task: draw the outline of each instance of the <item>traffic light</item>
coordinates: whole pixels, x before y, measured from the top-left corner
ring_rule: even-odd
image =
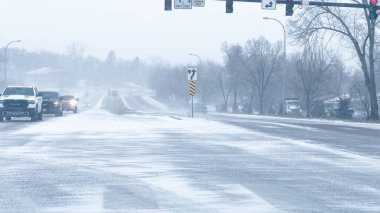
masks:
[[[287,0],[286,3],[286,16],[292,16],[294,12],[293,10],[294,6],[293,0]]]
[[[369,18],[372,20],[376,20],[378,16],[377,11],[377,0],[371,0],[369,10]]]
[[[233,13],[233,0],[226,0],[226,13]]]
[[[165,0],[165,11],[171,11],[172,9],[172,0]]]

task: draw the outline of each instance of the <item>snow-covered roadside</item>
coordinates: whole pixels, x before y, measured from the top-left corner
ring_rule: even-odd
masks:
[[[132,108],[126,101],[124,97],[121,97],[122,103],[123,101],[124,106],[130,110],[132,109]]]
[[[275,117],[270,116],[252,115],[237,114],[221,113],[210,113],[214,115],[226,116],[224,117],[235,118],[254,119],[261,120],[269,122],[284,121],[300,122],[309,123],[327,124],[336,125],[341,125],[351,127],[367,128],[374,129],[379,129],[380,131],[380,124],[376,123],[365,123],[355,122],[336,120],[329,120],[317,119],[297,118]]]

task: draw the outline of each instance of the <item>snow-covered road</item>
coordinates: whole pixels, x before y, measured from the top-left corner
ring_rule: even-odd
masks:
[[[96,108],[85,112],[56,119],[48,119],[40,123],[23,125],[0,132],[0,192],[0,212],[380,212],[380,159],[373,154],[357,153],[314,142],[301,137],[280,137],[278,132],[273,133],[232,123],[224,122],[221,116],[216,115],[204,118],[171,117],[157,114],[131,113],[119,116]],[[272,121],[260,122],[264,125],[278,128],[300,129],[290,125],[274,125]]]

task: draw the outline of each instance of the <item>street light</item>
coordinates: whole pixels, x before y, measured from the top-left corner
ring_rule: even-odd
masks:
[[[202,60],[198,55],[191,53],[188,55],[193,56],[194,56],[198,58],[200,62],[200,67],[201,69],[199,70],[203,70],[203,65]]]
[[[5,87],[7,84],[7,48],[13,43],[21,42],[21,40],[14,40],[16,41],[12,41],[8,43],[5,47],[4,54],[4,77]]]
[[[284,50],[283,54],[284,60],[284,68],[285,68],[283,72],[283,76],[282,81],[283,79],[282,86],[282,97],[283,113],[285,113],[285,109],[284,105],[285,99],[285,93],[284,95],[285,89],[286,77],[285,73],[287,68],[287,64],[286,57],[287,59],[286,50],[286,29],[282,22],[277,19],[268,17],[263,17],[263,20],[271,20],[275,21],[281,25],[283,29],[284,39]]]

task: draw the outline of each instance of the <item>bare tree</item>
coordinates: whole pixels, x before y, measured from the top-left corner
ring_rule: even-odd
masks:
[[[76,77],[78,78],[78,75],[83,72],[83,67],[80,65],[82,65],[85,48],[84,46],[77,42],[72,42],[72,43],[68,45],[66,49],[67,57],[67,61],[64,66],[65,66],[63,70],[60,74],[61,74],[60,79],[61,83],[61,90],[65,84],[66,85],[67,85],[75,83],[69,79]]]
[[[229,47],[227,43],[224,43],[222,49],[222,50],[225,54],[225,62],[226,68],[230,74],[228,75],[230,76],[229,83],[230,81],[233,97],[233,103],[232,110],[234,113],[238,112],[238,98],[240,87],[240,76],[242,72],[243,66],[241,62],[243,60],[241,60],[243,52],[243,48],[239,45],[234,45],[230,46]]]
[[[307,42],[311,37],[339,36],[340,40],[346,42],[350,47],[354,49],[357,57],[360,62],[362,71],[364,76],[365,84],[369,93],[371,105],[371,119],[379,119],[378,104],[376,90],[375,65],[375,60],[374,53],[376,41],[375,40],[375,31],[378,21],[370,19],[369,8],[357,9],[358,8],[349,9],[345,9],[334,7],[326,7],[318,6],[316,7],[308,7],[299,15],[298,19],[290,22],[291,35],[298,41]],[[352,1],[361,4],[367,5],[370,3],[366,0],[354,0]]]
[[[345,66],[343,62],[337,59],[331,68],[332,70],[332,83],[331,85],[332,93],[336,96],[340,98],[345,93],[347,84],[348,82],[349,76],[346,70]]]
[[[116,55],[114,51],[112,49],[107,55],[106,59],[106,63],[111,66],[115,65],[116,61]]]
[[[370,116],[370,105],[368,91],[365,87],[365,84],[363,84],[364,80],[363,77],[358,76],[358,74],[354,74],[351,79],[350,95],[351,99],[355,106],[356,105],[360,105],[356,107],[360,110],[361,110],[365,111],[366,115],[366,117]]]
[[[197,93],[199,94],[200,98],[203,103],[207,103],[214,98],[213,93],[214,95],[218,87],[218,81],[215,77],[218,75],[218,71],[221,69],[219,65],[214,62],[210,61],[205,61],[202,66],[203,69],[199,71],[198,76],[199,77],[199,81],[197,81]]]
[[[242,77],[241,75],[241,80],[242,96],[241,98],[244,104],[244,112],[247,113],[253,113],[253,110],[256,96],[256,92],[257,90],[255,85],[253,82],[246,78],[244,78],[244,74]]]
[[[218,86],[221,92],[223,98],[223,102],[224,102],[222,111],[227,111],[227,108],[230,95],[232,90],[229,83],[228,84],[229,79],[228,72],[227,74],[226,69],[222,68],[218,70],[217,76]]]
[[[81,44],[78,42],[72,42],[71,44],[67,46],[67,54],[71,59],[75,59],[82,58],[85,51],[85,47]]]
[[[269,41],[262,37],[258,39],[249,40],[246,44],[245,48],[245,52],[243,62],[244,67],[247,74],[245,79],[251,84],[251,88],[248,93],[251,94],[251,103],[252,105],[254,92],[256,90],[258,94],[259,100],[259,108],[260,114],[264,114],[264,100],[266,91],[274,73],[280,69],[281,59],[282,59],[281,48],[281,43],[271,44]]]
[[[291,63],[294,68],[295,72],[294,71],[295,77],[292,82],[296,90],[301,91],[303,98],[304,98],[306,111],[308,118],[310,115],[311,109],[311,105],[314,100],[323,95],[323,91],[327,86],[332,76],[331,73],[332,68],[337,61],[332,57],[328,57],[326,53],[318,47],[314,46],[306,46],[303,52],[296,54],[291,57]]]

